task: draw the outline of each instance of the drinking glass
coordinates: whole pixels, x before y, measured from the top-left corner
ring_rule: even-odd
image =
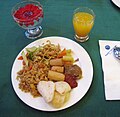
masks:
[[[23,2],[18,3],[14,6],[12,10],[12,14],[13,18],[18,25],[24,29],[26,29],[26,30],[25,34],[27,38],[31,39],[35,39],[41,36],[43,32],[42,27],[40,26],[43,19],[43,8],[41,4],[37,1],[29,0],[24,0],[26,1],[21,1]]]
[[[84,42],[88,40],[89,39],[89,35],[88,35],[90,32],[94,24],[95,16],[95,15],[92,9],[85,7],[80,7],[76,9],[75,8],[73,15],[73,25],[75,33],[75,34],[74,38],[78,41],[80,42]]]

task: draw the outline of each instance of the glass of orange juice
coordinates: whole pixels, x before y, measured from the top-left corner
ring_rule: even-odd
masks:
[[[74,38],[78,41],[80,42],[84,42],[88,40],[89,38],[88,34],[89,34],[94,24],[95,16],[95,15],[92,9],[90,9],[86,7],[80,7],[76,9],[75,8],[73,15],[73,25],[75,33],[75,34]]]

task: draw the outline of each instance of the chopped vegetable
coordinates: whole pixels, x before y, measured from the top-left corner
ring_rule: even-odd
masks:
[[[71,49],[67,49],[69,50],[66,50],[66,54],[67,56],[71,56],[71,51],[72,53]]]
[[[79,58],[78,58],[73,62],[78,62],[79,60]]]
[[[74,60],[72,56],[63,56],[63,61],[69,61],[74,62]]]
[[[29,66],[29,70],[33,69],[32,68],[32,66]]]
[[[31,60],[33,60],[33,52],[31,52],[28,54],[28,58]]]
[[[19,58],[18,56],[18,60],[23,60],[23,57],[21,55]]]
[[[64,61],[64,63],[63,61],[64,65],[73,65],[73,62],[71,61]]]
[[[22,53],[23,61],[26,63],[24,64],[28,66],[28,61],[24,51],[22,51]]]
[[[23,59],[22,64],[25,65],[27,64],[25,63]]]
[[[66,49],[64,48],[58,55],[58,56],[56,57],[61,58],[66,55]]]
[[[38,48],[34,46],[30,48],[26,48],[26,51],[29,52],[35,52],[37,49]]]

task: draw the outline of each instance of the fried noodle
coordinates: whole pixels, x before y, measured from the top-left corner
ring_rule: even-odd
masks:
[[[32,53],[27,52],[26,56],[28,60],[28,65],[24,64],[23,65],[22,69],[19,72],[18,70],[17,76],[17,80],[19,80],[19,87],[22,91],[32,93],[30,94],[34,97],[36,97],[40,96],[39,92],[37,90],[37,84],[42,80],[47,81],[49,80],[47,76],[49,69],[50,71],[50,66],[49,61],[54,58],[56,58],[58,54],[61,50],[60,51],[60,46],[59,44],[57,45],[52,44],[50,41],[47,41],[47,44],[43,44],[42,46],[37,47],[36,51],[34,52],[30,52]],[[24,61],[22,62],[24,63]]]

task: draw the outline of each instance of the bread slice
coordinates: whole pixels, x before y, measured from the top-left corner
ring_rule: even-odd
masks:
[[[71,91],[71,87],[70,86],[67,82],[63,81],[57,81],[59,82],[55,82],[55,90],[62,95],[66,94],[67,92]]]
[[[40,81],[37,86],[37,88],[39,92],[43,97],[47,103],[51,102],[54,96],[55,88],[55,83],[51,81]]]

